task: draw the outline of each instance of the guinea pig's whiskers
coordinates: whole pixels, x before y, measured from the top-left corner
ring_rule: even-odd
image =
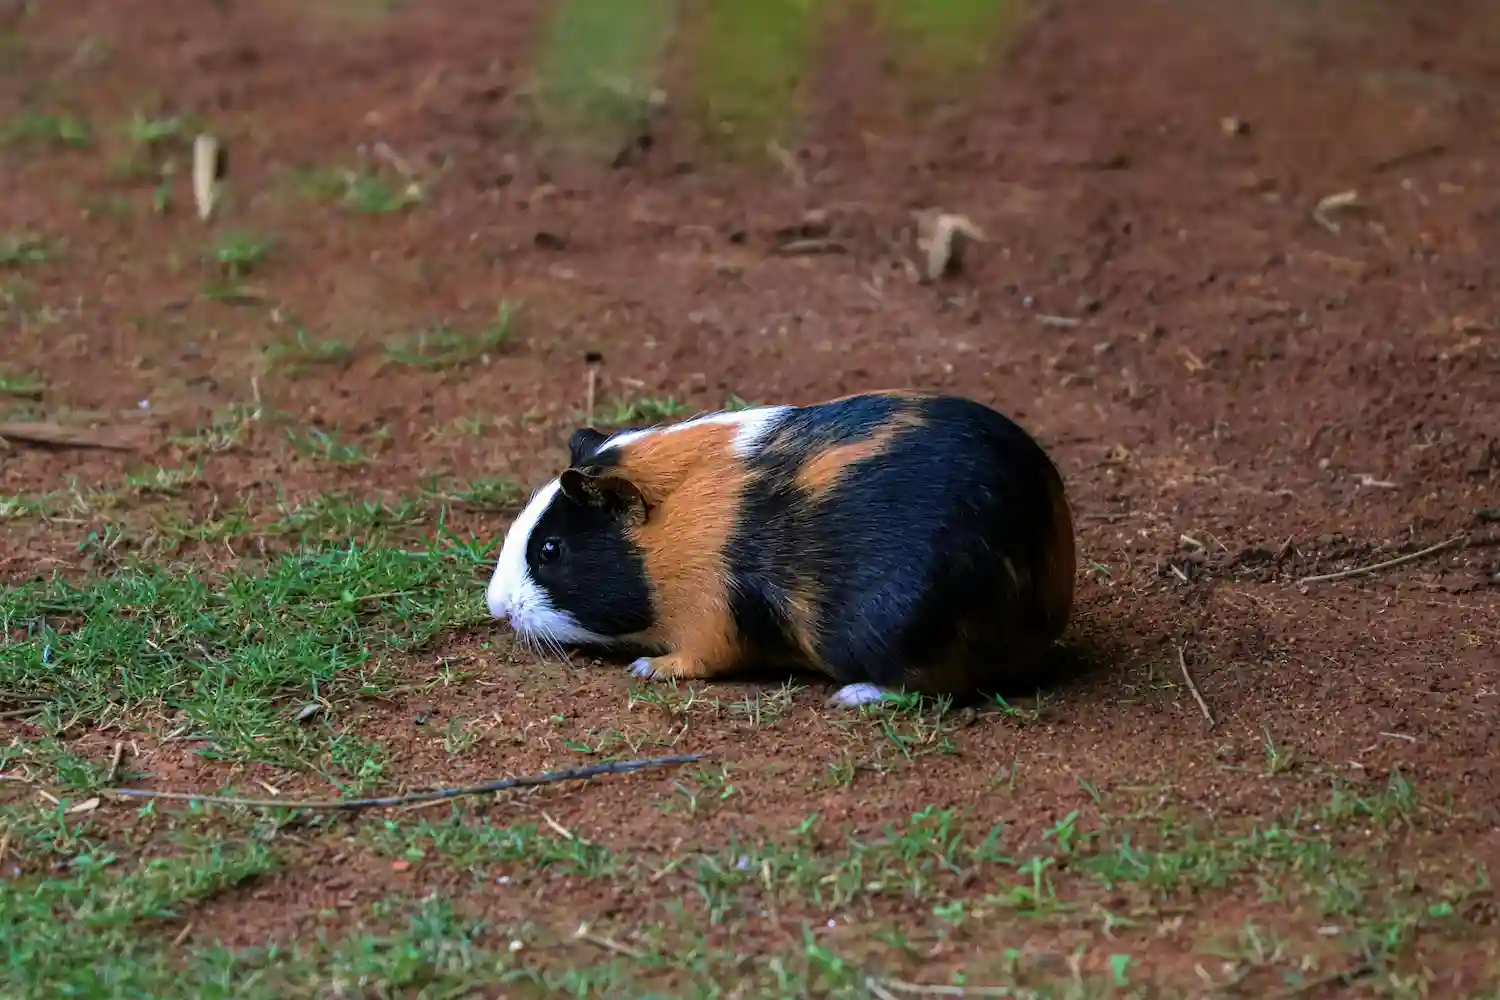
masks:
[[[569,667],[573,666],[562,644],[549,631],[542,634],[546,642],[554,657]]]

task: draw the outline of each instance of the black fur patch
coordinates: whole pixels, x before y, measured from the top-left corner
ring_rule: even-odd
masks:
[[[614,509],[577,503],[559,491],[537,522],[527,543],[526,565],[533,579],[547,594],[553,608],[569,612],[580,626],[602,636],[617,636],[645,630],[656,620],[643,560],[625,534],[623,517]],[[550,540],[558,545],[556,556],[544,561],[543,550]]]
[[[1031,574],[1045,563],[1055,528],[1047,485],[1058,480],[1058,472],[1040,446],[1014,422],[977,402],[955,397],[910,398],[872,394],[792,411],[784,416],[747,464],[751,472],[740,521],[725,557],[735,586],[731,608],[746,643],[773,657],[789,651],[794,633],[788,607],[799,578],[814,580],[813,612],[822,636],[816,654],[836,680],[897,686],[936,662],[960,660],[996,676],[1003,676],[1018,639],[1038,626],[1041,613]],[[920,419],[922,426],[902,430],[882,452],[853,463],[828,491],[815,500],[797,484],[798,471],[820,453],[869,439],[904,412]]]
[[[581,467],[593,454],[609,435],[590,427],[582,427],[574,431],[569,440],[570,466],[575,467]]]

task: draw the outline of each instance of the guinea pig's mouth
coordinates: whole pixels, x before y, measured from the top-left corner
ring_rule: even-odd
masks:
[[[552,656],[567,661],[566,646],[606,646],[611,644],[611,638],[593,632],[582,625],[571,614],[555,609],[538,589],[524,585],[520,588],[492,591],[487,596],[488,609],[496,620],[507,625],[523,646],[540,657]]]

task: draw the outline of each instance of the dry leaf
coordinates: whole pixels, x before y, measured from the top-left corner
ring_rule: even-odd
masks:
[[[65,810],[65,814],[70,815],[93,811],[100,805],[100,798],[96,797],[91,798],[72,806]]]
[[[1331,232],[1336,233],[1340,231],[1338,224],[1332,221],[1328,216],[1331,212],[1361,207],[1357,191],[1353,190],[1348,190],[1324,197],[1319,202],[1312,213],[1313,219]]]
[[[918,229],[917,243],[925,258],[921,276],[924,282],[933,282],[948,272],[962,269],[964,249],[968,241],[984,241],[988,238],[967,216],[930,210],[916,213]]]

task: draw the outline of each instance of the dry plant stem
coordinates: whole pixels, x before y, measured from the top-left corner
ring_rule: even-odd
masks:
[[[123,741],[116,741],[113,750],[110,767],[106,777],[106,782],[114,782],[118,776],[123,759],[125,749]]]
[[[1214,719],[1205,701],[1201,695],[1188,669],[1183,648],[1179,646],[1177,650],[1180,669],[1189,690],[1211,728],[1215,725]]]
[[[585,418],[586,425],[592,425],[595,411],[598,369],[590,365],[587,375],[587,388]]]
[[[534,786],[569,780],[579,780],[605,774],[630,772],[650,768],[685,764],[704,759],[705,754],[640,759],[503,779],[478,785],[444,788],[405,795],[365,799],[337,800],[301,800],[255,799],[139,789],[107,789],[104,794],[125,797],[184,800],[245,807],[348,811],[395,806],[497,792],[519,787]]]
[[[1467,533],[1461,533],[1445,541],[1405,555],[1366,566],[1354,568],[1334,573],[1304,577],[1297,582],[1302,585],[1320,582],[1326,582],[1366,575],[1405,564],[1450,548],[1460,543],[1467,537]]]

